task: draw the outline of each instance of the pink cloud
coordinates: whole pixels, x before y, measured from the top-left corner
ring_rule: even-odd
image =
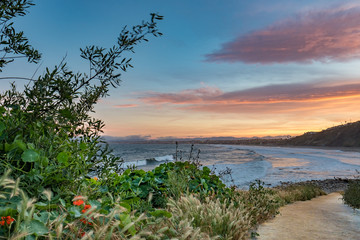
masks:
[[[224,44],[220,50],[206,56],[208,61],[242,62],[249,63],[260,63],[264,64],[271,63],[300,62],[323,61],[343,61],[360,57],[360,5],[348,5],[331,9],[314,11],[300,14],[290,19],[287,19],[269,26],[269,27],[243,35],[230,42]]]
[[[129,108],[136,107],[139,105],[135,104],[123,104],[121,105],[114,105],[115,108]]]
[[[333,81],[328,83],[314,84],[313,83],[301,84],[292,84],[272,85],[237,91],[227,92],[223,93],[220,89],[214,88],[209,89],[207,88],[188,90],[177,93],[157,93],[153,92],[148,95],[140,98],[145,103],[158,105],[161,104],[176,105],[178,109],[202,112],[231,113],[257,113],[261,112],[265,113],[290,112],[300,110],[313,110],[320,109],[325,103],[328,107],[329,102],[343,101],[343,99],[360,98],[360,83],[351,83],[339,85],[334,85]]]

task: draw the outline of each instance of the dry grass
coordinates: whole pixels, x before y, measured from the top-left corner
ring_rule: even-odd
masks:
[[[206,239],[245,239],[249,237],[249,230],[251,227],[251,217],[244,205],[240,204],[236,207],[227,201],[222,202],[218,199],[215,199],[208,197],[202,202],[194,195],[190,195],[188,196],[182,196],[178,201],[170,200],[168,204],[171,212],[173,213],[173,217],[172,221],[178,222],[185,221],[195,228],[200,229],[202,233],[206,234]]]

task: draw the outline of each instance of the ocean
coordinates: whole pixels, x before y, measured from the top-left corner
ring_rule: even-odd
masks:
[[[258,179],[270,186],[275,186],[281,183],[290,181],[295,182],[310,180],[317,180],[333,178],[351,178],[358,175],[356,170],[360,170],[360,153],[330,149],[308,148],[276,147],[271,147],[240,145],[222,145],[201,144],[195,145],[191,155],[195,157],[200,149],[199,159],[201,164],[208,167],[218,173],[231,168],[231,175],[225,175],[223,181],[228,185],[235,185],[241,189],[246,189],[250,183]],[[124,167],[134,165],[141,169],[149,170],[162,163],[175,160],[176,152],[176,144],[129,144],[109,142],[110,146],[113,150],[114,154],[124,159]],[[188,159],[191,145],[187,144],[179,144],[178,149],[178,159],[182,158],[184,160]]]

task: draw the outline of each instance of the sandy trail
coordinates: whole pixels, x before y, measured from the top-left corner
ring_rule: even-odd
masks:
[[[320,239],[333,240],[337,239],[342,240],[360,240],[360,211],[355,211],[351,208],[343,204],[342,195],[338,193],[331,193],[331,194],[313,199],[309,201],[302,202],[298,202],[280,208],[280,214],[273,219],[259,226],[258,231],[257,232],[261,235],[255,239],[264,240],[288,240]]]

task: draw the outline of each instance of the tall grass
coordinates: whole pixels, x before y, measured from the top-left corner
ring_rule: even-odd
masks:
[[[223,203],[219,199],[207,197],[202,203],[195,195],[182,196],[178,201],[170,200],[168,204],[173,215],[172,221],[178,222],[182,221],[186,221],[195,228],[199,228],[202,233],[205,234],[206,238],[217,239],[246,239],[249,235],[249,230],[251,227],[251,216],[247,211],[246,207],[240,202],[236,208],[233,202],[229,203],[226,199]]]

